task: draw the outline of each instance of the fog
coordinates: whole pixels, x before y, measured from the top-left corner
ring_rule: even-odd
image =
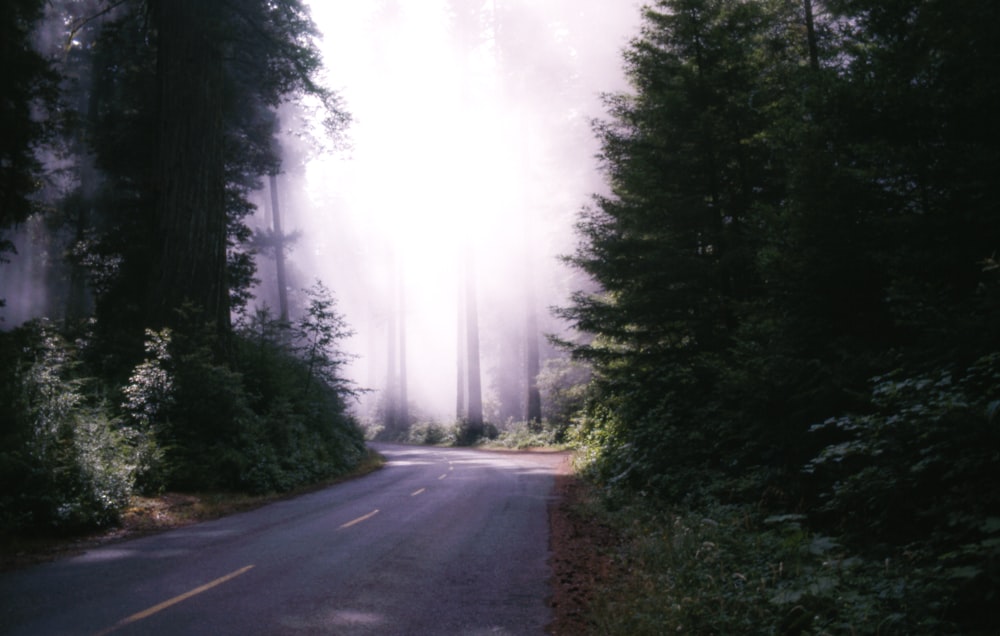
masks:
[[[575,251],[575,215],[603,187],[590,120],[604,115],[600,94],[625,89],[621,52],[639,27],[640,6],[629,0],[358,0],[347,2],[311,1],[326,69],[325,84],[338,93],[353,121],[334,149],[308,109],[288,104],[281,108],[283,165],[276,187],[284,234],[292,236],[286,264],[290,319],[302,316],[307,300],[302,290],[319,280],[336,295],[339,310],[355,332],[343,345],[353,357],[345,373],[361,388],[372,389],[358,405],[361,415],[373,415],[387,381],[389,326],[397,313],[405,329],[408,401],[412,418],[446,420],[455,418],[459,291],[469,267],[473,270],[478,311],[484,409],[487,420],[501,418],[501,376],[523,369],[527,315],[534,308],[542,358],[558,355],[543,337],[566,329],[548,310],[566,303],[570,291],[587,283],[557,258]],[[59,314],[57,297],[67,295],[69,270],[58,262],[66,236],[58,243],[37,216],[8,234],[18,250],[0,268],[1,328],[11,328],[34,316]],[[257,255],[256,306],[279,310],[274,253]],[[258,210],[248,223],[264,234],[272,228],[271,193],[264,178],[264,188],[253,197]],[[39,49],[61,51],[66,24],[52,18],[38,27]],[[54,176],[54,159],[44,162]],[[74,185],[62,184],[64,196]]]
[[[329,86],[339,92],[354,120],[347,134],[350,147],[321,156],[287,159],[278,187],[284,227],[301,232],[289,255],[289,288],[300,289],[318,277],[336,293],[341,310],[357,333],[346,345],[355,358],[348,373],[360,386],[379,390],[386,382],[387,317],[393,296],[393,261],[399,266],[404,290],[409,399],[413,416],[446,419],[455,415],[457,299],[465,247],[474,253],[486,411],[495,410],[497,375],[504,355],[517,355],[528,299],[537,304],[541,332],[562,331],[548,308],[564,303],[572,287],[582,284],[557,258],[574,250],[573,217],[602,186],[590,120],[603,114],[599,93],[624,89],[621,51],[638,26],[639,7],[631,2],[499,1],[463,9],[454,1],[328,3],[312,1],[313,18],[320,30]],[[259,259],[260,298],[274,308],[274,260]],[[255,223],[268,225],[267,207],[262,204]],[[378,401],[376,392],[363,405],[368,410]]]

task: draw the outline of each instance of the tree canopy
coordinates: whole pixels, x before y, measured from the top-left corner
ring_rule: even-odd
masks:
[[[988,475],[996,446],[998,286],[996,256],[1000,225],[996,174],[1000,143],[991,113],[1000,102],[1000,86],[991,70],[1000,45],[990,33],[998,15],[995,3],[927,0],[819,2],[716,0],[659,0],[646,9],[643,31],[624,52],[631,92],[606,96],[608,116],[594,124],[610,194],[598,197],[580,216],[581,247],[569,260],[600,285],[596,293],[580,293],[560,312],[593,339],[574,347],[575,356],[593,361],[597,374],[588,412],[576,435],[594,451],[594,469],[608,482],[671,500],[757,501],[765,495],[780,512],[810,512],[816,525],[835,528],[867,549],[882,543],[919,545],[926,563],[944,566],[940,581],[961,570],[979,584],[977,591],[952,586],[951,619],[960,604],[980,619],[998,581],[978,560],[996,558],[994,520],[1000,512]]]
[[[34,320],[0,335],[2,389],[0,533],[74,529],[112,523],[134,492],[154,493],[164,488],[279,491],[344,472],[362,457],[363,439],[347,408],[355,389],[341,377],[341,342],[350,334],[331,292],[318,282],[308,293],[312,303],[296,321],[275,320],[265,311],[249,316],[245,305],[254,274],[251,235],[243,220],[254,208],[249,198],[264,176],[281,172],[278,107],[307,99],[322,107],[326,133],[335,139],[350,119],[335,93],[323,86],[316,31],[301,0],[210,2],[191,0],[61,1],[14,3],[2,18],[4,87],[0,231],[32,217],[44,228],[54,274],[65,279],[51,320]]]

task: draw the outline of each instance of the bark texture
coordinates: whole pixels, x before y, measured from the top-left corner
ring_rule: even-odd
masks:
[[[228,288],[226,270],[226,218],[223,143],[223,55],[219,25],[219,4],[200,0],[150,0],[151,15],[156,28],[158,47],[157,77],[159,86],[154,182],[156,195],[155,212],[159,248],[152,272],[147,303],[149,321],[155,326],[174,324],[177,320],[176,310],[188,302],[223,333],[230,327]]]

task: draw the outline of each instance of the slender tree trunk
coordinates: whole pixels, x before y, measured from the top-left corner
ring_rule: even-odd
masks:
[[[457,380],[456,385],[456,420],[460,422],[465,421],[468,415],[466,400],[466,391],[468,379],[466,369],[466,347],[467,341],[466,328],[466,283],[460,262],[457,288],[456,343]]]
[[[515,320],[502,320],[496,331],[495,337],[499,338],[501,344],[496,352],[496,370],[494,385],[497,395],[499,411],[498,416],[500,422],[523,421],[525,411],[524,368],[524,321]],[[515,302],[510,304],[520,308]]]
[[[220,39],[210,26],[218,23],[218,4],[203,0],[150,0],[149,5],[158,36],[157,58],[158,101],[154,185],[156,197],[155,210],[158,246],[147,297],[147,314],[152,326],[176,323],[176,310],[188,302],[222,333],[227,334],[230,328],[229,293],[227,279],[226,231],[227,227],[223,155],[223,62]]]
[[[283,323],[289,323],[289,314],[284,254],[285,242],[281,221],[277,183],[277,178],[275,174],[269,174],[269,182],[271,201],[272,224],[275,242],[275,255],[279,308],[279,320]]]
[[[540,357],[538,337],[537,315],[534,305],[534,295],[531,290],[529,281],[528,302],[525,332],[526,341],[525,346],[525,366],[527,386],[527,395],[525,419],[531,425],[539,425],[542,419],[540,391],[538,385],[538,377],[540,370]]]
[[[368,325],[367,329],[368,337],[368,342],[366,362],[367,370],[367,387],[376,387],[378,380],[377,366],[378,338],[377,327],[379,314],[376,299],[370,296],[368,300]],[[365,417],[374,420],[377,415],[377,394],[373,392],[365,392],[363,399]]]
[[[469,436],[472,440],[481,437],[483,432],[483,422],[479,342],[478,313],[476,294],[476,285],[474,259],[470,249],[467,256],[466,283],[466,324],[467,346],[468,392],[468,407],[467,430]]]
[[[815,30],[813,8],[812,0],[804,0],[804,6],[810,64],[810,67],[814,70],[820,70],[817,38]]]
[[[387,349],[384,416],[387,431],[394,436],[398,431],[397,360],[397,321],[394,284],[395,280],[395,259],[393,254],[389,256],[389,292],[387,296],[387,314],[386,323]]]
[[[399,395],[398,414],[399,424],[402,429],[408,428],[409,422],[407,380],[407,336],[405,292],[403,269],[400,263],[398,270],[398,298],[399,346]]]

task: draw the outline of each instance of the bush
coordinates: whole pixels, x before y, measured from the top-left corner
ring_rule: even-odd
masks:
[[[0,531],[71,530],[114,523],[136,488],[150,494],[168,487],[181,490],[282,491],[345,473],[358,463],[366,453],[362,432],[346,411],[354,389],[337,375],[345,359],[336,346],[348,332],[328,292],[319,284],[310,291],[312,302],[306,316],[295,326],[277,322],[263,312],[228,338],[200,324],[195,311],[184,314],[175,330],[146,331],[145,358],[131,369],[125,382],[85,377],[80,348],[43,320],[0,335],[0,475]],[[116,405],[108,405],[106,395],[120,395]],[[100,361],[101,354],[95,351],[88,357]]]
[[[0,528],[9,532],[44,531],[64,531],[107,525],[114,522],[128,502],[133,483],[134,469],[127,439],[103,402],[89,403],[84,393],[88,381],[79,376],[78,351],[46,321],[34,321],[8,333],[0,334],[0,358],[7,361],[0,370],[0,445]]]
[[[722,634],[876,634],[955,633],[956,624],[941,618],[940,588],[926,583],[921,572],[902,549],[886,559],[872,559],[850,551],[833,538],[808,530],[804,515],[790,514],[762,518],[753,506],[726,506],[709,503],[666,510],[642,498],[610,490],[608,496],[617,500],[612,506],[595,506],[589,511],[616,529],[623,540],[617,557],[616,576],[599,596],[591,611],[600,634],[651,635],[670,633]]]
[[[150,494],[162,492],[171,476],[164,446],[166,432],[165,417],[174,403],[174,380],[169,349],[171,334],[169,328],[158,332],[147,329],[145,346],[147,357],[133,369],[128,382],[122,389],[123,397],[121,407],[122,416],[128,424],[123,433],[133,451],[133,460],[136,470],[136,486],[139,492]]]
[[[454,425],[448,426],[435,422],[418,422],[410,427],[407,433],[406,442],[411,444],[452,446],[456,444],[459,432],[458,427]]]
[[[538,382],[543,408],[543,418],[556,435],[555,442],[562,442],[566,431],[585,406],[588,389],[592,374],[590,366],[583,361],[565,357],[546,358],[538,378]]]
[[[509,420],[504,426],[500,427],[496,438],[490,442],[490,446],[500,446],[505,448],[520,449],[554,446],[561,437],[562,427],[553,427],[548,421],[538,422],[516,422]]]
[[[818,482],[822,495],[819,519],[845,533],[849,540],[875,551],[885,544],[904,546],[923,569],[929,585],[940,587],[953,612],[974,623],[989,616],[1000,589],[1000,493],[994,487],[1000,442],[1000,421],[997,416],[1000,392],[1000,353],[985,355],[965,369],[944,369],[913,375],[897,372],[874,379],[872,413],[831,418],[813,428],[815,433],[831,437],[830,442],[804,469]]]

